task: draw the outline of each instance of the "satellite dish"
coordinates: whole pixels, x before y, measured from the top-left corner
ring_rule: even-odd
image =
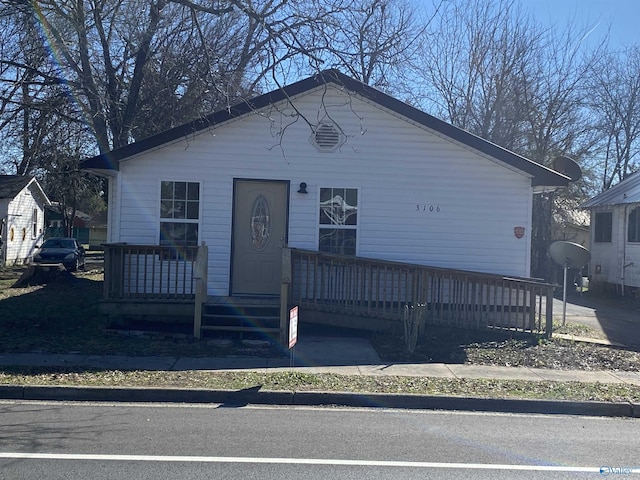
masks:
[[[560,156],[555,159],[553,164],[556,171],[565,175],[570,178],[574,182],[580,179],[582,175],[582,171],[580,166],[572,159],[568,157],[564,156]]]
[[[567,241],[555,241],[549,248],[549,252],[553,260],[561,266],[566,266],[569,268],[579,268],[587,264],[590,260],[591,255],[588,249],[579,244]]]
[[[579,268],[587,264],[590,260],[591,255],[588,249],[576,243],[565,241],[556,241],[550,245],[549,252],[553,260],[557,263],[563,266],[564,273],[563,290],[563,311],[562,324],[564,327],[566,320],[566,305],[567,283],[567,274],[569,268]]]

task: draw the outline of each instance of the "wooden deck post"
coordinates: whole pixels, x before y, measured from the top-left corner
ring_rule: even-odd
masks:
[[[207,298],[208,255],[208,248],[203,240],[202,243],[197,252],[193,275],[195,282],[195,296],[194,319],[194,337],[200,340],[201,336],[202,312],[202,307]]]
[[[548,340],[552,338],[553,322],[553,301],[554,297],[553,295],[554,289],[554,285],[547,285],[546,304],[546,327],[545,336]]]
[[[283,346],[287,345],[288,323],[289,290],[290,286],[292,273],[291,270],[291,250],[287,247],[282,248],[282,275],[280,301],[280,314],[279,337],[280,342]]]
[[[111,285],[113,273],[112,268],[113,263],[112,254],[112,250],[109,244],[103,246],[104,258],[103,262],[104,266],[103,293],[103,299],[106,300],[111,297]]]

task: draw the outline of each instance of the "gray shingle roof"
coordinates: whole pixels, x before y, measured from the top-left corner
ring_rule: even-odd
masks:
[[[13,198],[30,183],[34,178],[30,176],[6,175],[0,175],[0,199],[9,199]]]

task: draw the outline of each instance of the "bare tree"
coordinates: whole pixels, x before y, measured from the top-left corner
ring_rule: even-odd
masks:
[[[614,52],[602,57],[594,66],[589,77],[589,95],[591,108],[598,120],[596,127],[602,136],[601,156],[603,163],[601,170],[601,189],[605,190],[640,168],[638,157],[640,150],[640,46],[634,46],[619,52]]]
[[[549,245],[556,239],[553,235],[561,230],[554,223],[573,218],[578,207],[588,196],[591,185],[587,160],[592,156],[598,137],[594,130],[593,120],[585,93],[585,78],[595,62],[601,57],[604,43],[587,50],[583,41],[586,31],[569,24],[562,30],[550,29],[545,32],[530,72],[522,79],[521,108],[525,115],[525,147],[520,153],[541,164],[553,168],[555,159],[560,156],[569,156],[582,164],[585,174],[581,180],[560,191],[544,192],[534,196],[532,234],[532,274],[555,282],[557,273],[548,255]]]
[[[553,166],[553,160],[560,155],[568,155],[579,161],[590,156],[596,143],[584,90],[584,80],[595,60],[601,56],[603,45],[587,51],[582,40],[586,31],[568,25],[565,29],[543,28],[524,12],[514,0],[464,0],[448,4],[436,18],[429,44],[415,66],[425,75],[423,104],[433,106],[437,114],[456,125],[546,166]],[[584,184],[577,184],[564,191],[542,193],[534,197],[532,244],[532,273],[539,277],[552,278],[547,252],[552,239],[552,221],[560,205],[578,205],[585,194]]]
[[[524,147],[523,134],[525,115],[521,107],[522,86],[530,72],[539,47],[542,30],[519,10],[515,0],[465,0],[447,4],[435,18],[430,36],[421,56],[413,65],[418,73],[416,78],[425,78],[420,90],[424,93],[420,102],[429,106],[442,118],[460,127],[510,149],[518,150]]]
[[[308,42],[323,19],[341,7],[341,1],[222,0],[218,2],[187,0],[44,0],[38,1],[14,0],[17,7],[12,21],[17,22],[17,12],[39,21],[42,31],[41,42],[48,45],[52,54],[44,66],[25,59],[18,62],[0,57],[0,69],[10,67],[28,73],[24,83],[30,85],[45,81],[65,88],[79,112],[75,120],[84,122],[95,137],[99,151],[107,151],[202,114],[204,109],[233,103],[258,89],[262,79],[276,68],[298,56],[313,57],[315,49]]]
[[[430,21],[434,13],[418,9],[417,5],[404,0],[352,0],[346,9],[335,15],[321,29],[326,49],[324,63],[341,70],[366,84],[371,85],[391,93],[399,88],[399,84],[404,83],[405,75],[408,71],[407,64],[420,48]],[[438,10],[439,4],[433,6],[434,11]]]
[[[52,72],[45,47],[41,43],[34,20],[25,9],[17,5],[10,6],[4,5],[0,9],[0,33],[3,37],[1,44],[1,55],[4,60],[0,65],[0,83],[3,87],[0,96],[0,129],[3,133],[5,148],[12,153],[7,159],[17,174],[23,175],[38,167],[38,161],[45,135],[54,121],[54,113],[56,106],[65,102],[61,91],[52,80]]]

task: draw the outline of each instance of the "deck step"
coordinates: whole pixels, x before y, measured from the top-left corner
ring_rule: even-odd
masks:
[[[202,331],[226,331],[249,332],[279,332],[280,308],[279,298],[267,297],[213,297],[203,305],[201,327]]]
[[[241,319],[246,320],[256,321],[269,320],[279,320],[279,315],[264,315],[260,316],[250,315],[231,315],[209,314],[202,314],[203,321],[205,319],[231,320]]]
[[[207,325],[200,328],[204,331],[229,331],[248,332],[252,332],[257,331],[255,327],[228,326],[221,325],[219,326],[213,326]],[[279,328],[260,328],[259,330],[260,332],[275,333],[279,332]]]

